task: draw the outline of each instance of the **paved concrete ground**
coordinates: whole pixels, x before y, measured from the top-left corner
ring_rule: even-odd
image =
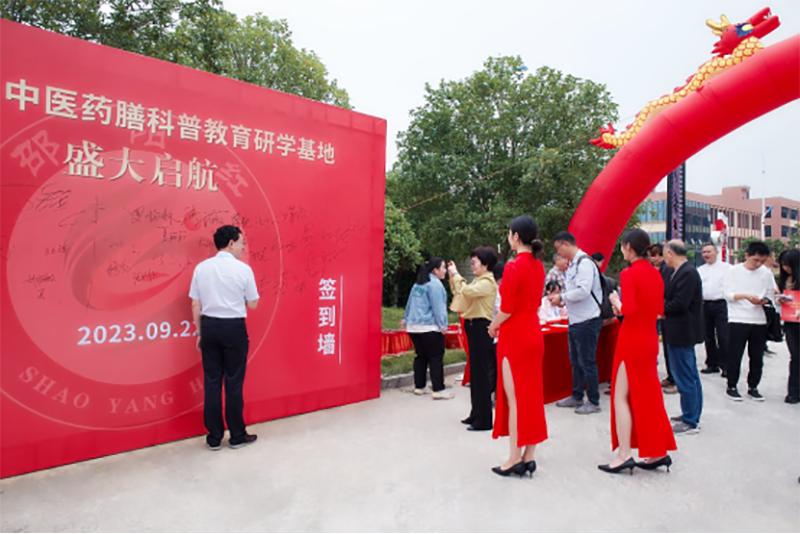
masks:
[[[598,471],[595,465],[611,460],[608,396],[602,395],[602,414],[581,417],[551,404],[546,408],[550,437],[537,451],[539,468],[532,479],[500,478],[488,470],[505,459],[507,440],[494,440],[486,433],[469,433],[458,421],[468,413],[469,389],[454,385],[456,400],[436,401],[401,390],[384,391],[378,400],[252,426],[259,436],[258,444],[239,450],[206,451],[201,437],[0,481],[2,531],[670,531],[800,531],[800,406],[783,403],[789,358],[785,344],[771,344],[778,354],[766,360],[762,391],[767,401],[734,403],[724,397],[724,381],[717,376],[703,376],[705,404],[700,434],[679,437],[672,473],[634,471],[634,475],[611,475]],[[680,412],[677,394],[665,397],[670,416]]]

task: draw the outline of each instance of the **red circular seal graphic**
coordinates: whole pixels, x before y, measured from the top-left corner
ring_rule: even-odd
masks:
[[[247,166],[227,147],[200,146],[202,159],[191,156],[192,145],[176,142],[176,147],[147,143],[148,136],[112,141],[115,137],[95,135],[99,127],[81,128],[81,137],[48,119],[27,128],[3,143],[2,152],[13,150],[27,137],[43,130],[51,146],[58,146],[58,159],[12,193],[17,202],[4,202],[3,350],[15,352],[14,358],[5,358],[0,386],[4,395],[41,416],[70,425],[99,429],[122,429],[147,426],[175,418],[202,405],[202,371],[188,293],[194,266],[216,253],[212,239],[214,230],[225,223],[239,226],[248,240],[243,259],[253,267],[261,296],[260,311],[248,319],[252,357],[266,337],[278,306],[278,293],[268,289],[280,284],[282,267],[279,232],[268,199]],[[94,167],[70,163],[69,152],[94,150]],[[9,229],[9,209],[16,211]]]

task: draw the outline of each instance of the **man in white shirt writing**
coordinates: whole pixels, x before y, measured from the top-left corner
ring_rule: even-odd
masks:
[[[774,297],[774,278],[770,272],[760,268],[770,255],[770,250],[765,243],[756,241],[750,243],[745,254],[745,262],[732,267],[725,277],[724,292],[728,305],[729,331],[729,349],[727,367],[728,381],[727,396],[735,401],[743,401],[737,387],[740,376],[741,362],[746,345],[749,359],[748,388],[748,396],[757,401],[765,400],[757,390],[762,375],[764,350],[766,342],[767,324],[766,316],[762,306]]]
[[[221,398],[223,382],[225,390],[225,418],[229,431],[229,447],[236,449],[256,441],[257,436],[246,432],[243,416],[243,389],[249,346],[249,340],[245,322],[247,308],[256,309],[259,298],[252,268],[240,260],[244,249],[245,241],[240,229],[227,224],[217,229],[214,235],[214,242],[218,252],[215,256],[200,263],[195,267],[189,295],[192,300],[192,312],[198,336],[197,348],[201,350],[204,375],[204,422],[207,430],[206,445],[211,450],[219,450],[224,433],[222,402]]]
[[[699,372],[706,374],[721,373],[723,377],[727,377],[726,367],[728,348],[728,308],[724,293],[724,280],[731,266],[727,263],[718,260],[718,251],[715,245],[707,242],[702,249],[702,256],[706,263],[698,268],[698,272],[702,281],[703,303],[703,310],[705,329],[706,367]]]

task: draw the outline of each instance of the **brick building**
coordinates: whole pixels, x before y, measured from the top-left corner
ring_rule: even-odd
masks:
[[[703,243],[708,241],[718,212],[724,213],[728,220],[728,249],[732,251],[741,249],[742,241],[748,237],[780,239],[787,243],[790,236],[798,232],[798,213],[800,202],[784,197],[772,197],[764,199],[764,210],[767,214],[763,221],[764,229],[762,236],[762,198],[750,198],[750,186],[724,187],[719,195],[704,195],[690,192],[686,192],[686,242],[690,250],[700,251]],[[666,192],[657,192],[653,191],[643,205],[645,206],[641,227],[650,234],[654,242],[664,241],[666,237]]]

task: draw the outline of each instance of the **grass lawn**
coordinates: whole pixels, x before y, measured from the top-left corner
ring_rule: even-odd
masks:
[[[384,376],[391,376],[412,372],[413,368],[413,361],[416,354],[412,351],[400,355],[396,357],[381,359],[381,371]],[[459,349],[445,350],[444,365],[466,361],[466,354],[464,350]]]
[[[415,354],[413,351],[404,353],[395,357],[381,359],[381,371],[383,375],[390,376],[408,373],[413,370],[413,361]],[[390,329],[395,330],[399,329],[399,322],[404,316],[404,309],[398,308],[382,307],[382,329]],[[466,352],[460,349],[454,350],[446,350],[445,355],[443,360],[445,365],[466,361]],[[456,325],[459,321],[458,314],[452,312],[448,312],[448,322]]]
[[[404,315],[404,308],[396,308],[382,307],[382,329],[391,329],[395,330],[399,329],[399,321],[403,319]],[[448,311],[448,323],[455,324],[459,322],[458,314]]]

